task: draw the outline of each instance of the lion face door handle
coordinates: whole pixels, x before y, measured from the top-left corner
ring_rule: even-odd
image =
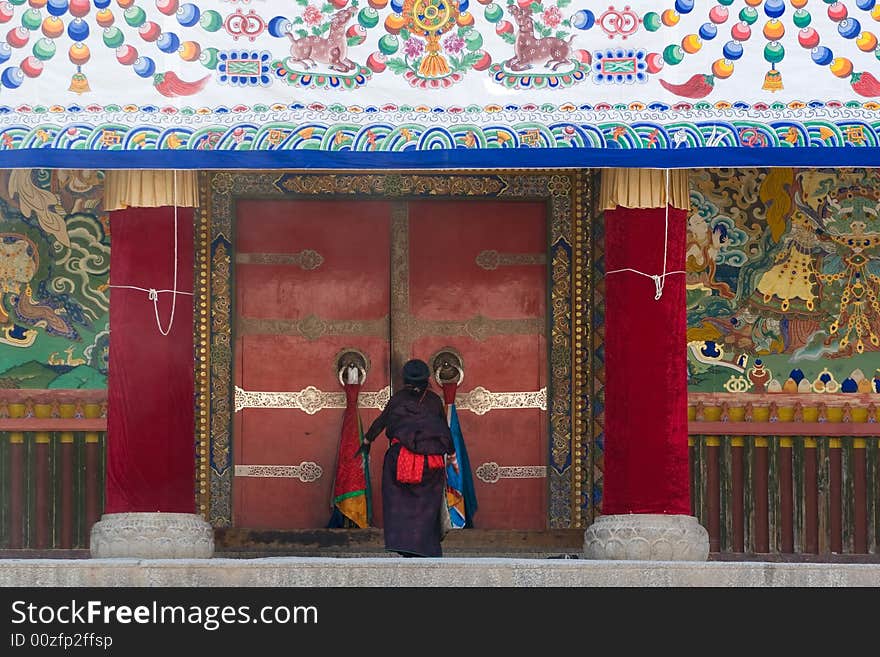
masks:
[[[464,376],[464,367],[462,358],[459,352],[451,347],[444,347],[435,354],[431,359],[431,368],[437,383],[442,386],[453,383],[457,386],[462,383]]]

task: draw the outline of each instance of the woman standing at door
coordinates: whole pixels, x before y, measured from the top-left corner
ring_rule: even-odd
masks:
[[[454,446],[441,398],[428,388],[430,373],[428,365],[422,360],[415,359],[407,362],[402,371],[404,387],[393,394],[381,414],[371,425],[365,435],[363,450],[367,451],[372,441],[384,430],[391,443],[384,456],[382,485],[385,549],[410,557],[442,557],[441,512],[445,504],[446,454],[456,470]]]

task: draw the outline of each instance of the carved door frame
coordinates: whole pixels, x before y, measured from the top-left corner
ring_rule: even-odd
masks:
[[[412,199],[503,200],[545,201],[548,224],[547,266],[548,270],[547,324],[549,376],[547,398],[549,452],[547,460],[548,500],[547,518],[550,529],[583,528],[595,517],[601,480],[601,455],[597,448],[601,419],[593,412],[595,397],[602,390],[593,371],[595,346],[592,311],[595,302],[593,241],[594,183],[589,170],[560,169],[444,172],[416,171],[348,172],[299,171],[203,171],[200,180],[200,209],[197,217],[194,291],[195,295],[196,467],[195,474],[196,508],[216,528],[232,526],[232,496],[233,476],[232,423],[234,411],[233,350],[234,213],[237,199],[332,198]]]

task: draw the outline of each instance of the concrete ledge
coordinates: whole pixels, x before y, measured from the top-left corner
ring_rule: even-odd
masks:
[[[527,587],[880,587],[880,564],[837,564],[817,563],[610,561],[570,559],[441,558],[436,559],[279,557],[258,559],[166,559],[156,560],[114,559],[60,560],[42,559],[0,560],[0,586],[5,587]]]

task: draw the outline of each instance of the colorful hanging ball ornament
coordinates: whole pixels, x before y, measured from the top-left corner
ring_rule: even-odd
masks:
[[[671,9],[666,9],[661,15],[661,20],[664,26],[670,27],[676,25],[680,20],[680,15],[675,11]]]
[[[125,65],[131,65],[136,61],[139,55],[137,49],[130,45],[124,45],[117,48],[115,53],[118,63]]]
[[[115,21],[115,17],[113,13],[108,9],[100,9],[96,14],[95,19],[98,25],[105,28],[112,26]]]
[[[285,17],[281,16],[271,18],[268,24],[268,31],[270,35],[277,38],[281,38],[292,32],[293,28],[291,21]]]
[[[829,66],[830,69],[833,74],[838,77],[843,78],[849,77],[852,73],[853,69],[853,65],[851,61],[844,57],[838,57],[833,60]]]
[[[388,0],[368,0],[368,4],[375,9],[383,9],[388,5]]]
[[[764,25],[763,32],[764,37],[768,40],[773,41],[779,40],[785,34],[785,28],[782,22],[774,18],[770,20]]]
[[[44,19],[41,26],[42,33],[47,37],[51,39],[57,38],[63,34],[64,30],[64,23],[57,17],[50,16]]]
[[[763,9],[766,15],[771,18],[778,18],[784,14],[786,7],[784,0],[765,0]]]
[[[732,38],[738,41],[747,41],[751,36],[751,29],[747,23],[743,22],[739,22],[731,28],[731,34]]]
[[[133,6],[126,9],[123,13],[124,21],[130,26],[134,28],[138,28],[146,22],[146,13],[141,7]]]
[[[124,44],[125,36],[123,32],[118,27],[110,27],[104,30],[102,37],[104,44],[109,48],[117,49]]]
[[[395,53],[398,51],[400,43],[397,35],[387,34],[380,38],[378,44],[380,52],[384,55],[390,55]]]
[[[40,9],[46,6],[47,0],[28,0],[29,6],[33,8]]]
[[[831,50],[825,46],[817,46],[811,52],[811,57],[814,62],[819,65],[823,65],[830,64],[833,59],[833,54]]]
[[[161,33],[161,28],[155,21],[147,21],[138,28],[138,35],[144,40],[148,42],[152,42],[157,40]]]
[[[358,23],[368,29],[375,27],[379,21],[379,15],[377,10],[371,7],[364,7],[358,14]]]
[[[485,6],[483,14],[486,20],[491,23],[497,23],[503,17],[504,11],[497,3],[491,3]],[[573,17],[573,24],[575,19]]]
[[[506,20],[502,20],[496,24],[495,29],[496,34],[501,35],[507,34],[511,34],[515,31],[511,22]]]
[[[75,43],[69,48],[68,55],[71,62],[77,66],[81,66],[90,60],[91,54],[89,48],[83,43]]]
[[[200,15],[200,10],[194,3],[186,3],[181,5],[176,13],[177,20],[183,27],[190,27],[194,25],[199,21]]]
[[[709,19],[712,23],[717,24],[723,24],[728,20],[729,16],[729,10],[723,6],[719,5],[712,8],[709,13]]]
[[[780,62],[784,59],[785,51],[783,45],[776,41],[766,44],[764,51],[764,59],[768,62],[774,65]]]
[[[28,56],[21,64],[21,69],[24,75],[31,78],[37,78],[43,71],[43,62],[35,56]]]
[[[663,52],[663,58],[666,63],[672,65],[678,65],[684,58],[685,54],[681,47],[675,44],[673,44],[666,47]]]
[[[361,24],[351,24],[346,31],[346,37],[347,37],[349,46],[359,45],[365,41],[367,36],[367,31]]]
[[[740,10],[739,17],[741,21],[749,25],[753,24],[757,21],[758,17],[758,13],[753,7],[747,7]]]
[[[199,62],[204,66],[210,70],[215,70],[219,62],[219,49],[210,46],[202,51],[199,57]]]
[[[24,75],[19,66],[7,67],[0,76],[0,83],[5,87],[13,89],[19,87],[24,80]]]
[[[403,0],[390,0],[390,4],[392,11],[399,14],[403,12]]]
[[[367,58],[367,65],[374,73],[382,73],[386,68],[386,57],[380,52],[374,52]]]
[[[162,52],[169,53],[173,53],[177,52],[180,46],[180,39],[174,32],[163,32],[156,41],[156,45]]]
[[[385,29],[388,33],[395,34],[399,33],[407,24],[408,19],[393,13],[387,15],[384,24]]]
[[[848,15],[848,11],[845,5],[839,2],[835,2],[829,6],[827,10],[827,14],[830,19],[836,22],[844,20]]]
[[[743,55],[744,49],[740,42],[736,41],[728,41],[723,48],[723,53],[725,58],[734,61],[740,59]]]
[[[876,35],[871,32],[865,31],[860,35],[856,41],[857,47],[864,52],[871,52],[877,49],[878,39]]]
[[[847,39],[855,39],[861,32],[861,26],[858,20],[851,18],[847,18],[847,19],[840,21],[838,25],[838,31],[841,36]]]
[[[336,9],[340,9],[344,8],[347,3],[348,5],[348,0],[329,0],[329,3]]]
[[[11,20],[15,13],[15,7],[11,3],[7,2],[0,2],[0,23],[5,23]]]
[[[10,59],[11,55],[12,55],[12,51],[8,44],[4,43],[0,43],[0,63],[3,63]]]
[[[479,55],[479,59],[473,64],[473,68],[478,71],[483,71],[487,69],[491,65],[492,61],[491,55],[487,51],[483,50],[480,50],[475,53],[475,55]]]
[[[33,45],[33,52],[34,56],[43,61],[49,61],[56,53],[56,46],[53,40],[46,38],[41,38]]]
[[[217,32],[223,25],[223,19],[220,13],[214,10],[206,10],[208,11],[203,11],[199,21],[201,28],[208,32]]]
[[[48,0],[46,6],[47,12],[53,16],[62,16],[67,13],[68,5],[67,0]]]
[[[649,53],[646,57],[646,62],[649,73],[654,74],[663,69],[665,62],[664,62],[661,54],[657,53]]]
[[[75,17],[80,18],[87,16],[91,9],[91,4],[90,0],[69,0],[69,13]]]
[[[720,79],[725,79],[730,77],[734,71],[734,64],[729,60],[721,58],[715,61],[712,66],[713,75]]]
[[[177,12],[179,5],[179,0],[155,0],[156,7],[162,14],[170,16],[175,14]]]
[[[119,7],[120,8],[124,10],[129,8],[134,4],[134,0],[116,0],[116,2]]]
[[[690,13],[693,9],[695,4],[693,0],[675,0],[675,10],[680,14],[686,14]]]
[[[111,3],[111,0],[92,0],[92,4],[98,9],[105,9],[109,7]]]
[[[660,15],[655,12],[648,12],[643,16],[642,22],[646,30],[653,32],[659,30],[663,24]]]
[[[571,20],[573,26],[578,29],[587,30],[591,28],[595,23],[595,16],[593,12],[586,9],[576,11]]]
[[[67,33],[71,40],[75,42],[85,41],[88,37],[90,32],[89,24],[81,18],[76,18],[68,23],[67,29]]]
[[[802,9],[798,9],[794,14],[792,18],[795,25],[799,28],[804,28],[810,25],[812,18],[810,13]]]
[[[31,8],[22,13],[21,19],[21,23],[23,27],[29,30],[37,30],[40,26],[42,22],[41,12],[37,9]]]
[[[201,52],[201,47],[199,43],[190,40],[182,42],[178,51],[178,53],[184,61],[196,61],[200,58]]]
[[[820,35],[814,28],[809,27],[799,31],[798,36],[798,41],[801,46],[807,49],[815,48],[820,43]]]
[[[17,27],[7,33],[6,41],[11,47],[20,48],[28,43],[30,31],[25,28]]]
[[[706,41],[714,39],[717,35],[717,28],[715,24],[708,22],[701,25],[699,29],[699,37]]]
[[[456,19],[457,26],[465,28],[474,26],[474,19],[473,15],[469,12],[461,12]]]
[[[789,0],[791,5],[796,9],[801,9],[806,6],[809,0]]]
[[[745,3],[750,7],[755,7],[760,6],[760,4],[765,0],[745,0]]]
[[[141,77],[147,78],[152,76],[155,72],[155,63],[151,57],[138,57],[132,65],[135,72]]]
[[[875,4],[876,4],[876,0],[856,0],[856,4],[858,8],[864,11],[869,11],[874,8]]]
[[[693,54],[699,51],[702,47],[702,42],[698,35],[694,34],[690,34],[682,39],[681,46],[684,51],[689,54]]]

